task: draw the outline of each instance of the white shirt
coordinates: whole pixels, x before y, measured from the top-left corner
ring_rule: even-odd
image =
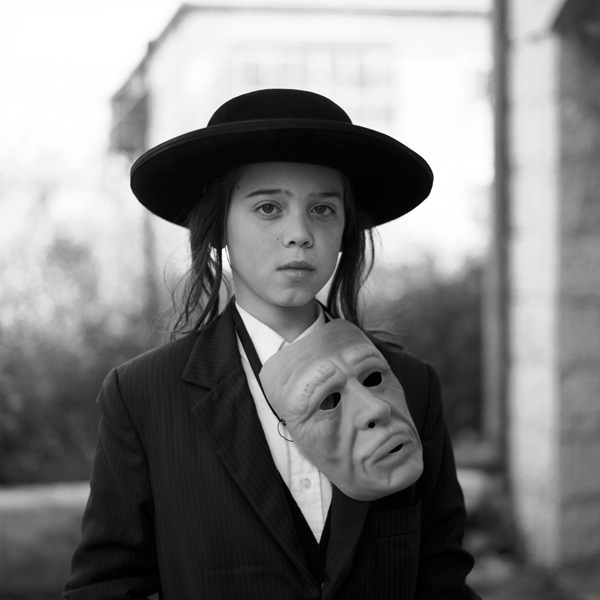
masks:
[[[286,440],[282,435],[291,439],[289,432],[281,425],[268,404],[256,379],[240,340],[238,339],[238,346],[249,387],[255,403],[257,412],[276,466],[304,516],[317,541],[320,540],[331,501],[332,489],[330,481],[309,461],[301,454],[294,443]],[[283,337],[247,312],[236,303],[237,308],[262,364],[280,349],[289,344]],[[296,339],[300,339],[325,323],[323,312],[319,306],[319,315],[314,323]]]

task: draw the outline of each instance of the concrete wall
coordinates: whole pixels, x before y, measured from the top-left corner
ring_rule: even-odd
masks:
[[[518,0],[510,3],[509,22],[509,119],[511,224],[510,257],[510,372],[508,394],[510,468],[516,516],[530,552],[543,562],[554,562],[558,543],[556,523],[559,506],[558,455],[556,446],[558,414],[555,346],[557,254],[557,208],[558,204],[556,123],[557,119],[555,57],[556,45],[548,30],[549,21],[536,15],[539,2]]]
[[[562,565],[600,555],[600,335],[600,237],[598,167],[600,160],[600,129],[598,125],[598,92],[600,69],[576,40],[568,40],[551,29],[555,15],[563,3],[515,0],[509,3],[509,117],[511,225],[510,248],[510,371],[508,375],[509,461],[515,511],[529,556],[547,566]]]
[[[558,214],[560,243],[559,282],[557,344],[560,349],[558,369],[561,403],[559,440],[562,451],[560,466],[562,475],[561,520],[562,555],[564,561],[571,562],[595,554],[600,558],[600,35],[586,35],[585,28],[561,33],[559,71],[561,76],[559,89],[560,107],[559,128],[561,132],[559,186],[561,201]]]

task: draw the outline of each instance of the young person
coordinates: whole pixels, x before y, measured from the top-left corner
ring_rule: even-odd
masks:
[[[344,110],[323,96],[300,90],[262,90],[234,98],[216,110],[207,127],[175,138],[145,153],[132,167],[132,188],[139,201],[156,215],[189,228],[192,264],[177,330],[189,333],[118,368],[108,375],[98,400],[102,416],[81,543],[75,553],[64,597],[71,600],[140,598],[191,599],[465,599],[478,597],[464,584],[473,560],[461,547],[466,514],[443,416],[438,379],[431,367],[394,346],[382,343],[360,331],[359,290],[372,262],[371,227],[405,215],[428,196],[434,178],[421,156],[388,136],[352,124]],[[235,297],[220,311],[224,260],[229,262]],[[325,306],[315,296],[329,285]]]

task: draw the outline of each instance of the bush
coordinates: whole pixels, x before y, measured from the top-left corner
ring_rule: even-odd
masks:
[[[55,237],[35,264],[35,269],[25,272],[27,282],[19,287],[16,282],[2,299],[3,317],[0,328],[0,485],[85,479],[89,478],[99,416],[94,402],[102,382],[110,369],[148,348],[151,335],[148,316],[136,306],[115,306],[103,301],[98,289],[100,268],[88,246],[63,237]],[[2,269],[4,274],[16,273],[5,264]]]
[[[482,390],[481,293],[482,279],[482,266],[480,262],[472,262],[465,265],[463,269],[450,275],[440,273],[431,260],[425,263],[393,270],[379,269],[373,276],[372,289],[384,290],[395,282],[398,289],[396,296],[389,294],[372,309],[375,315],[369,322],[370,327],[385,332],[403,345],[408,351],[431,364],[437,372],[441,380],[446,420],[453,438],[476,436],[480,429]]]

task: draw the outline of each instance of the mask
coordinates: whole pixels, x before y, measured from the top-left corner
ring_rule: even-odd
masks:
[[[403,390],[384,357],[360,329],[345,320],[337,319],[329,322],[314,332],[277,352],[263,366],[260,377],[266,395],[279,417],[285,421],[288,431],[301,453],[322,472],[346,495],[356,500],[367,501],[383,497],[406,488],[419,478],[423,470],[421,442],[407,406]]]

